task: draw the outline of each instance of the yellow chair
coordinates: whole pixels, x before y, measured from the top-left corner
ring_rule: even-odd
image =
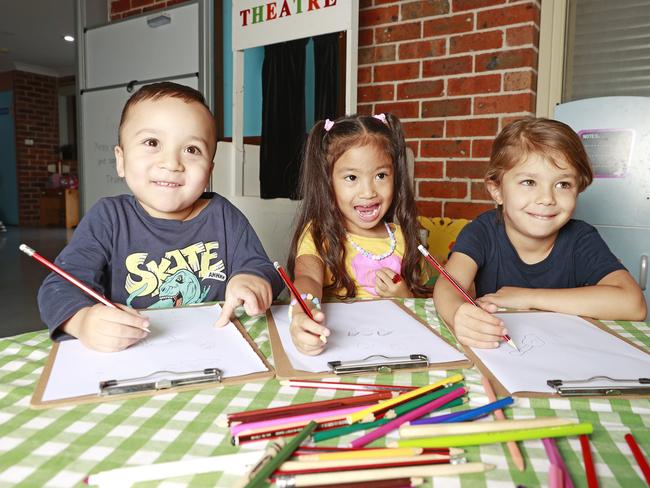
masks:
[[[456,219],[436,217],[432,218],[428,217],[419,216],[418,220],[420,224],[428,233],[426,240],[428,251],[440,264],[444,265],[447,261],[449,255],[458,235],[464,226],[470,222],[466,219]],[[437,271],[432,270],[431,279],[428,284],[433,284],[438,275]]]

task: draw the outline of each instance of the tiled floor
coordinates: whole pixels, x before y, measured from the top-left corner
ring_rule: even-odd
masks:
[[[62,228],[21,228],[7,225],[7,232],[0,232],[0,337],[5,337],[31,331],[39,330],[44,328],[38,312],[36,297],[39,286],[49,271],[43,265],[19,251],[20,244],[24,243],[36,250],[41,255],[52,261],[66,244],[73,231]]]

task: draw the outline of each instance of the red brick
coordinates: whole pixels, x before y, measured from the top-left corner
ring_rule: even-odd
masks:
[[[419,154],[419,140],[412,140],[406,139],[406,145],[411,148],[412,151],[415,157],[417,158]]]
[[[531,48],[525,48],[516,50],[500,51],[482,54],[476,56],[475,69],[476,72],[527,67],[537,67],[537,54],[535,50]]]
[[[440,158],[454,158],[452,157],[464,158],[469,157],[470,151],[470,140],[456,140],[442,139],[440,140],[423,140],[421,143],[421,148],[420,153],[421,157]]]
[[[363,29],[359,31],[358,42],[358,46],[368,46],[373,45],[374,41],[374,29],[370,28],[371,29]]]
[[[472,56],[459,56],[461,57],[445,58],[428,61],[423,61],[423,77],[432,77],[466,73],[472,73]]]
[[[110,6],[111,14],[115,14],[120,13],[127,11],[131,8],[130,1],[131,0],[113,0]]]
[[[359,67],[358,70],[357,75],[357,79],[359,84],[370,83],[372,80],[372,68],[370,67]]]
[[[483,32],[454,36],[450,38],[450,54],[455,54],[476,51],[484,51],[490,49],[499,49],[502,45],[503,33],[498,30],[495,31]]]
[[[424,138],[430,139],[431,138],[439,138],[443,137],[444,131],[444,121],[418,121],[416,122],[404,122],[402,125],[406,138],[414,139],[417,138],[421,139]]]
[[[375,113],[373,109],[373,105],[371,104],[365,104],[361,105],[358,105],[356,111],[358,114],[367,115],[371,115]]]
[[[488,163],[487,161],[481,161],[465,160],[459,161],[453,160],[455,161],[447,161],[445,174],[447,178],[465,178],[476,179],[483,178],[487,169]]]
[[[414,169],[414,178],[420,178],[439,179],[443,177],[443,163],[440,161],[416,161]]]
[[[436,181],[425,181],[418,181],[418,196],[425,198],[466,198],[468,195],[468,186],[466,182]]]
[[[402,3],[401,8],[401,16],[403,20],[416,19],[414,18],[429,17],[439,15],[443,15],[449,13],[449,0],[422,0],[408,3]]]
[[[419,62],[412,62],[408,63],[400,63],[385,65],[375,66],[373,78],[375,83],[386,81],[405,80],[419,78],[420,67],[419,66]]]
[[[403,43],[399,45],[399,59],[420,59],[441,56],[446,53],[446,39],[436,39],[432,40],[419,41],[407,43]]]
[[[539,31],[537,27],[532,25],[524,25],[526,26],[514,27],[506,30],[506,45],[511,46],[532,45],[538,48],[539,42]]]
[[[360,10],[366,9],[372,7],[373,5],[373,0],[360,0],[359,5]]]
[[[490,75],[476,75],[459,78],[451,78],[448,80],[447,93],[450,96],[470,94],[488,93],[499,92],[501,89],[501,75],[497,74],[492,74]]]
[[[133,8],[140,7],[151,6],[155,7],[153,0],[131,0],[131,7]],[[163,6],[159,6],[160,9]]]
[[[537,81],[535,74],[531,71],[517,71],[517,72],[504,73],[504,91],[535,90]]]
[[[393,100],[394,98],[394,86],[391,84],[386,84],[384,85],[373,85],[358,87],[357,94],[359,103],[363,103],[380,101]]]
[[[477,29],[486,29],[500,26],[516,24],[527,22],[533,22],[539,26],[539,17],[540,11],[537,3],[531,2],[532,3],[520,4],[506,7],[502,7],[479,12],[477,19]]]
[[[397,99],[429,98],[442,96],[444,92],[444,82],[441,80],[428,80],[424,81],[419,81],[407,83],[402,83],[398,84]]]
[[[136,16],[142,14],[142,9],[133,9],[135,10],[131,10],[122,14],[124,19],[125,18]]]
[[[417,200],[416,203],[418,214],[427,217],[442,217],[442,202],[434,201],[427,201]]]
[[[535,98],[534,94],[530,93],[524,93],[520,94],[506,95],[499,96],[477,97],[474,100],[474,114],[506,113],[519,112],[534,112]]]
[[[461,219],[459,218],[473,220],[483,213],[495,208],[495,204],[485,203],[463,202],[445,202],[444,207],[444,216],[454,219]]]
[[[520,115],[514,115],[516,116],[511,116],[501,117],[500,120],[500,128],[502,129],[506,126],[515,121],[519,120],[524,116]]]
[[[415,23],[401,24],[396,24],[389,26],[375,29],[375,42],[379,44],[384,43],[395,42],[407,40],[417,39],[421,38],[421,22],[413,22]]]
[[[445,137],[449,138],[460,137],[485,136],[496,136],[498,128],[498,118],[470,118],[472,119],[458,120],[447,120]]]
[[[453,6],[452,10],[455,12],[475,9],[492,6],[500,4],[506,3],[506,0],[453,0]]]
[[[358,51],[358,65],[372,64],[380,62],[395,61],[396,57],[396,49],[395,45],[389,45],[387,46],[376,46],[365,48],[360,48]]]
[[[487,190],[484,182],[471,182],[471,199],[475,201],[486,200],[491,200],[491,196]]]
[[[418,102],[396,102],[392,103],[379,103],[375,105],[375,109],[374,113],[383,113],[389,112],[394,114],[400,118],[416,118],[418,115]]]
[[[373,26],[390,23],[398,21],[399,15],[399,8],[396,4],[392,6],[363,10],[359,11],[359,27],[364,27]]]
[[[471,99],[467,98],[460,98],[458,99],[449,99],[430,101],[426,101],[422,103],[422,112],[421,116],[424,118],[431,117],[442,117],[466,115],[470,114],[471,110]]]
[[[474,27],[473,15],[469,14],[462,14],[459,15],[430,20],[423,23],[423,37],[430,37],[443,36],[456,33],[472,31]]]
[[[492,146],[494,138],[490,139],[473,139],[472,143],[471,158],[490,158]]]

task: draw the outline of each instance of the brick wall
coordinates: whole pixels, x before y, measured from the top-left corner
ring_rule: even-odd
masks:
[[[15,70],[13,74],[13,91],[15,115],[16,161],[18,192],[19,219],[20,225],[38,225],[40,213],[40,195],[48,179],[47,165],[57,162],[59,137],[58,128],[58,91],[57,78]],[[33,139],[33,145],[29,146],[25,145],[25,139]]]
[[[503,126],[518,116],[534,113],[541,0],[360,0],[358,70],[358,111],[364,113],[394,112],[402,119],[408,141],[416,157],[416,197],[421,215],[471,219],[493,206],[482,180],[494,137]],[[116,19],[184,1],[124,0],[110,0],[111,18]]]

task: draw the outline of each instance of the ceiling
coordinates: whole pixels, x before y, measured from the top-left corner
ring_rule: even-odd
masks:
[[[54,76],[64,76],[76,73],[75,59],[76,42],[65,42],[62,35],[70,34],[74,35],[75,24],[74,5],[76,0],[0,0],[0,72],[15,70],[37,72]]]

